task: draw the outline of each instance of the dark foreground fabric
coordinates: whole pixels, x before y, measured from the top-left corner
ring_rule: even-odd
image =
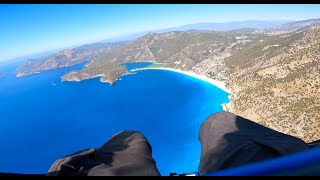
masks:
[[[47,176],[57,176],[61,175],[74,176],[159,176],[160,174],[152,157],[152,150],[150,145],[144,136],[138,132],[132,131],[122,131],[114,136],[99,149],[91,149],[83,151],[62,159],[57,160],[51,167],[48,172]]]
[[[254,122],[227,112],[217,113],[210,116],[202,125],[199,134],[199,139],[202,145],[199,172],[200,175],[219,170],[234,167],[245,164],[281,156],[296,152],[307,150],[309,149],[308,145],[303,141],[295,137],[284,134],[265,127]]]
[[[201,157],[199,169],[199,174],[201,175],[219,170],[238,166],[253,162],[259,161],[309,149],[308,145],[300,139],[278,132],[260,125],[251,121],[235,115],[231,113],[224,112],[211,115],[201,126],[199,134],[199,139],[201,143]],[[56,160],[47,173],[48,176],[143,176],[156,176],[160,175],[155,161],[152,157],[152,149],[148,141],[141,133],[134,131],[122,131],[114,136],[101,147],[97,149],[90,149],[81,151],[64,158]],[[312,167],[311,171],[302,170],[304,174],[313,173],[320,168],[316,169]],[[18,174],[0,173],[0,176],[13,176]]]
[[[235,115],[231,113],[224,112],[211,115],[202,125],[199,134],[199,139],[202,145],[199,172],[200,175],[219,170],[238,166],[249,163],[277,157],[308,149],[308,145],[300,139],[278,132],[260,125],[251,121]],[[86,150],[56,161],[49,170],[48,175],[103,176],[118,175],[122,176],[131,175],[139,175],[156,176],[160,174],[156,167],[156,163],[152,157],[152,153],[150,145],[145,137],[138,132],[132,131],[124,131],[113,136],[108,142],[98,149],[92,149]]]

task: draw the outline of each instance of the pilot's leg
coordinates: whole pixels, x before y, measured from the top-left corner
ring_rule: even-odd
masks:
[[[48,172],[48,175],[55,175],[96,176],[112,176],[116,175],[121,176],[158,176],[160,174],[156,166],[156,162],[152,157],[152,149],[146,138],[141,133],[134,131],[123,131],[111,137],[104,145],[97,149],[89,149],[58,160],[52,165]]]
[[[237,166],[256,161],[272,158],[291,153],[308,149],[308,145],[303,141],[295,137],[278,132],[236,115],[226,112],[212,114],[202,125],[199,134],[199,139],[201,143],[201,157],[199,169],[199,173],[200,175],[219,170]]]

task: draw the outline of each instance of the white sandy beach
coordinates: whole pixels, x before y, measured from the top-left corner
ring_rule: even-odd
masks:
[[[152,67],[148,68],[139,68],[131,70],[132,71],[150,70],[154,69],[157,70],[164,70],[171,71],[183,74],[190,76],[191,76],[200,80],[204,81],[213,85],[230,94],[230,90],[229,90],[226,88],[224,83],[219,81],[215,80],[209,78],[192,72],[183,71],[178,69],[170,68],[155,67]]]

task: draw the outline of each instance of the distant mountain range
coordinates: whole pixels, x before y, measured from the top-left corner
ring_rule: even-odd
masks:
[[[107,42],[124,41],[124,40],[128,41],[133,40],[151,32],[158,33],[163,33],[173,31],[179,31],[200,30],[221,31],[226,31],[244,28],[262,29],[273,28],[277,27],[280,25],[292,22],[295,22],[293,21],[288,21],[290,20],[285,21],[277,20],[271,21],[249,20],[245,21],[237,21],[222,23],[201,23],[191,24],[175,27],[162,29],[152,30],[142,32],[134,33],[124,36],[116,38],[112,38],[101,41],[102,42]]]
[[[296,21],[288,23],[285,23],[277,26],[271,27],[271,29],[275,29],[288,30],[295,30],[300,29],[304,27],[319,23],[320,23],[320,19],[308,19],[310,20]]]
[[[285,29],[300,28],[305,26],[309,23],[319,23],[320,19],[313,19],[311,20],[298,21],[286,20],[281,20],[265,21],[257,20],[237,21],[222,23],[201,23],[191,24],[175,27],[162,29],[152,30],[134,33],[118,37],[110,38],[97,42],[98,43],[114,42],[125,41],[131,41],[151,32],[158,33],[163,33],[173,31],[179,31],[200,30],[223,31],[233,30],[242,28],[265,29]],[[55,53],[64,49],[60,48],[58,49],[52,50],[40,53],[38,53],[13,59],[15,61],[20,61],[24,59],[38,59]],[[69,49],[73,47],[69,47]],[[72,46],[75,47],[77,46]]]
[[[160,30],[154,31],[157,33],[167,32],[172,31],[180,31],[197,30],[201,30],[220,31],[227,31],[244,28],[263,29],[271,28],[274,27],[291,22],[294,22],[292,21],[263,21],[253,20],[249,20],[247,21],[238,21],[222,23],[201,23],[185,25],[177,27]]]
[[[55,49],[51,50],[38,53],[35,53],[14,58],[6,60],[7,61],[0,61],[0,65],[5,64],[10,64],[20,62],[25,62],[27,58],[28,59],[39,59],[47,57],[52,54],[57,53],[67,48],[57,48],[59,49]]]

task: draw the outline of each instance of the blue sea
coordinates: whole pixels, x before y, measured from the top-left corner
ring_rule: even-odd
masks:
[[[201,123],[211,114],[222,111],[221,104],[228,102],[227,93],[212,85],[192,77],[170,71],[158,70],[149,70],[137,71],[136,74],[124,76],[111,86],[107,83],[101,83],[98,78],[77,82],[61,82],[61,76],[70,71],[83,68],[84,63],[70,67],[45,71],[38,74],[16,79],[14,71],[18,64],[0,65],[0,72],[4,72],[8,75],[0,80],[0,172],[23,173],[46,173],[55,160],[83,149],[100,147],[114,134],[123,130],[136,130],[142,132],[150,142],[153,152],[153,156],[162,175],[167,175],[171,172],[179,173],[196,172],[198,168],[201,149],[198,139],[198,135]],[[151,65],[138,63],[135,65],[131,63],[126,68],[131,69]]]

